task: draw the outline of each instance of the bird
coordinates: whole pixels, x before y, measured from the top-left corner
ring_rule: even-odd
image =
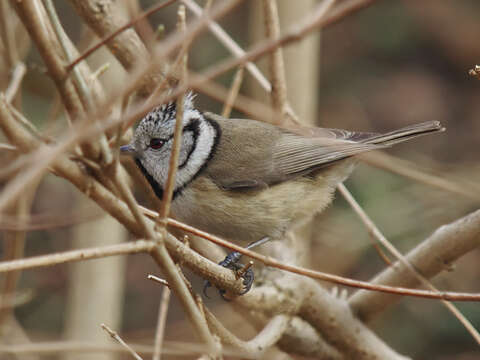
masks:
[[[333,198],[335,188],[349,176],[356,164],[355,155],[368,151],[382,149],[419,136],[445,130],[438,121],[423,122],[383,134],[314,127],[283,128],[269,123],[248,119],[230,119],[213,113],[200,111],[194,105],[194,93],[188,92],[183,99],[182,138],[170,212],[178,220],[212,234],[240,243],[249,243],[251,247],[268,239],[274,240],[283,238],[287,232],[301,225],[326,208]],[[172,101],[155,108],[142,118],[135,129],[132,141],[120,148],[121,153],[131,155],[157,196],[162,199],[169,170],[169,160],[172,149],[177,110],[176,102]],[[232,253],[220,265],[236,270],[242,267],[238,263],[239,253]],[[245,293],[249,290],[253,282],[253,274],[250,269],[244,276]]]

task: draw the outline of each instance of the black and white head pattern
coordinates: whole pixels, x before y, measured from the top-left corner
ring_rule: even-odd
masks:
[[[157,196],[161,198],[168,174],[170,154],[172,149],[176,115],[176,105],[174,101],[154,109],[141,120],[135,131],[134,139],[132,144],[135,150],[135,158],[136,162],[152,186]],[[194,96],[191,92],[185,96],[184,105],[182,141],[178,164],[174,193],[174,198],[202,171],[213,154],[220,135],[218,124],[210,120],[205,119],[201,112],[194,108],[193,100]]]

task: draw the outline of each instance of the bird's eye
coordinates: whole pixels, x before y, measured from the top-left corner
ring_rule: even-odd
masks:
[[[150,140],[150,142],[149,146],[153,149],[159,149],[163,146],[165,141],[161,139],[155,138],[154,138]]]

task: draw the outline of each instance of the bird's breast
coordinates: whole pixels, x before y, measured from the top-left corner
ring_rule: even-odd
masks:
[[[309,177],[301,177],[261,189],[249,190],[227,190],[219,188],[213,181],[206,176],[200,176],[192,182],[172,204],[172,212],[177,219],[202,230],[227,239],[244,242],[251,242],[266,236],[273,238],[282,238],[285,232],[304,222],[323,209],[331,202],[335,186],[343,180],[344,176],[338,176],[342,169],[336,169],[335,173],[328,170]]]

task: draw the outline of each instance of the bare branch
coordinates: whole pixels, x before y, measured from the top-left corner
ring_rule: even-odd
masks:
[[[322,333],[326,340],[344,354],[346,358],[353,359],[389,359],[406,360],[407,358],[396,353],[383,342],[374,335],[363,323],[356,319],[350,310],[348,304],[330,296],[327,291],[318,286],[314,282],[310,287],[311,280],[305,279],[304,285],[308,290],[308,294],[302,303],[299,315]],[[322,312],[317,310],[322,308]]]
[[[165,2],[155,5],[135,18],[111,33],[96,44],[92,46],[74,60],[66,67],[67,71],[71,71],[79,62],[84,60],[94,52],[124,31],[135,25],[138,22],[144,19],[154,13],[173,3],[178,0],[167,0]],[[111,42],[110,47],[114,53],[120,53],[120,59],[124,59],[122,63],[127,70],[134,66],[135,62],[132,63],[123,49],[115,48],[115,43]],[[108,30],[109,24],[100,22],[96,27],[97,31],[102,33]],[[140,56],[144,54],[135,52],[136,49],[127,47],[130,45],[126,44],[125,47],[128,52],[133,52],[136,56]],[[85,17],[90,17],[92,14],[85,9],[80,12]],[[117,20],[113,19],[113,23],[114,25]],[[110,14],[113,18],[116,14]],[[138,45],[140,49],[143,46]],[[119,39],[120,42],[123,39]]]
[[[413,265],[423,276],[430,278],[444,270],[448,270],[449,264],[480,245],[480,209],[454,222],[439,228],[427,239],[405,256],[409,263]],[[352,295],[349,301],[354,312],[362,319],[368,321],[372,319],[387,307],[400,299],[396,297],[378,293],[366,292],[361,290]],[[371,280],[371,284],[384,284],[413,287],[418,286],[419,282],[404,265],[398,262]]]
[[[13,99],[17,93],[20,87],[21,82],[26,72],[26,67],[24,63],[20,62],[15,67],[13,71],[11,80],[9,85],[6,91],[5,90],[5,95],[7,102],[11,103]]]
[[[182,137],[185,93],[181,93],[176,100],[176,116],[172,149],[169,160],[168,174],[163,195],[161,208],[159,212],[159,222],[165,228],[166,224],[166,220],[169,215],[171,202],[172,201],[180,152]],[[184,46],[181,52],[179,61],[180,87],[186,83],[188,55],[186,53],[189,45],[188,41]],[[184,33],[186,32],[186,19],[185,8],[182,4],[178,10],[178,21],[177,28],[179,32]]]
[[[130,28],[131,22],[128,18],[114,2],[110,0],[102,3],[91,0],[70,0],[76,11],[100,38],[108,37],[106,44],[119,61],[128,71],[132,71],[136,67],[140,67],[145,66],[150,58],[150,54],[142,41],[134,29]],[[144,98],[148,96],[153,90],[160,77],[160,72],[158,68],[145,74],[142,78],[142,83],[139,89],[139,95]],[[128,24],[127,28],[118,31],[118,24]],[[114,36],[107,36],[114,33]],[[104,11],[106,7],[109,11]]]
[[[286,114],[287,106],[287,87],[285,75],[285,69],[282,48],[278,47],[270,54],[269,61],[269,67],[272,87],[271,96],[273,107],[283,115],[283,116],[276,121],[280,124],[284,122],[284,118]],[[272,39],[278,39],[280,36],[280,24],[276,0],[263,0],[264,15],[266,34],[267,38]]]
[[[17,270],[24,270],[38,267],[51,266],[76,261],[81,261],[119,255],[150,252],[154,246],[154,242],[142,240],[137,240],[137,241],[93,248],[68,251],[60,253],[56,253],[48,255],[38,256],[9,261],[0,262],[0,272],[7,272]]]
[[[34,41],[48,69],[49,73],[54,81],[58,89],[68,113],[70,114],[72,118],[77,118],[84,115],[83,107],[72,81],[67,76],[61,56],[61,49],[60,45],[53,35],[54,33],[49,23],[44,20],[48,18],[42,4],[39,0],[34,1],[14,2],[17,13],[26,27],[31,37]]]
[[[154,351],[153,360],[160,360],[164,341],[164,337],[168,310],[171,294],[169,287],[165,287],[162,292],[160,303],[159,312],[155,337]]]
[[[421,284],[433,291],[439,293],[439,290],[416,269],[385,237],[366,213],[355,200],[351,194],[343,184],[339,184],[338,188],[341,193],[360,218],[368,230],[368,232],[374,236],[382,245],[388,249],[388,250],[417,280]],[[480,335],[470,322],[460,312],[453,304],[445,300],[441,300],[442,302],[449,310],[465,327],[476,341],[480,344]]]
[[[231,53],[237,57],[245,56],[245,52],[215,21],[209,21],[208,26],[211,31],[217,38]],[[263,75],[255,64],[251,62],[247,62],[245,65],[246,69],[252,74],[266,91],[269,92],[271,91],[271,86],[269,82]],[[199,17],[203,15],[201,8],[192,0],[181,0],[195,15]]]
[[[115,340],[122,346],[137,360],[143,360],[124,340],[114,331],[111,329],[106,325],[102,323],[101,326],[103,330],[104,330]]]
[[[360,159],[369,165],[377,167],[427,185],[446,191],[463,196],[467,198],[480,200],[480,188],[477,183],[467,182],[462,179],[451,180],[443,173],[422,168],[415,164],[404,159],[401,159],[380,151],[371,152],[359,155]]]
[[[240,67],[236,72],[227,98],[225,101],[224,106],[222,112],[222,116],[226,118],[229,118],[231,113],[232,108],[239,93],[243,78],[244,71],[244,67]]]

